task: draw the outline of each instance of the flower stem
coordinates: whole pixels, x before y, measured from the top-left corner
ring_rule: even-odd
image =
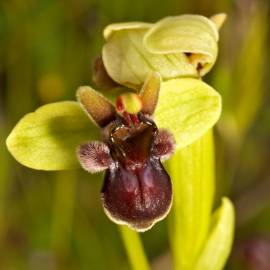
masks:
[[[126,250],[129,261],[133,270],[150,270],[150,269],[144,250],[140,237],[138,233],[130,229],[126,226],[119,226],[119,230]]]

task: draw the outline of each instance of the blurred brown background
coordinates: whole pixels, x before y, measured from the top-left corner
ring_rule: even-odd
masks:
[[[237,223],[234,249],[226,269],[247,269],[270,270],[270,115],[269,74],[269,18],[268,1],[243,0],[191,1],[169,0],[165,1],[149,0],[126,1],[118,0],[0,0],[0,269],[11,270],[50,270],[129,269],[127,258],[115,225],[110,222],[104,214],[100,203],[99,193],[102,183],[102,175],[92,176],[81,170],[61,172],[44,172],[31,170],[20,165],[8,153],[5,146],[5,138],[17,121],[25,114],[46,103],[69,99],[75,100],[74,94],[78,85],[92,84],[92,60],[100,53],[103,43],[102,30],[105,25],[113,22],[137,20],[153,22],[165,16],[186,13],[194,13],[210,16],[219,12],[227,12],[228,18],[221,31],[219,60],[205,80],[223,95],[223,113],[216,130],[217,174],[217,198],[225,194],[233,198],[237,211]],[[142,236],[148,257],[154,261],[169,249],[165,220]]]

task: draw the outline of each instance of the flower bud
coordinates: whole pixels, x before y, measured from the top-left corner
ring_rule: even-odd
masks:
[[[106,42],[103,48],[102,57],[106,70],[111,78],[118,83],[136,89],[140,89],[147,75],[154,72],[160,73],[162,79],[167,80],[182,77],[199,77],[205,75],[212,67],[216,61],[217,55],[218,30],[224,21],[224,14],[214,16],[212,20],[202,16],[196,15],[184,15],[165,18],[154,24],[149,24],[136,22],[113,24],[106,27],[104,31],[104,35]]]

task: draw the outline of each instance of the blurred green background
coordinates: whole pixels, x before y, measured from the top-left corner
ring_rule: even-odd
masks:
[[[102,175],[91,176],[82,170],[61,172],[44,172],[31,170],[20,165],[8,153],[5,146],[5,138],[17,121],[25,114],[46,103],[74,98],[75,91],[78,85],[92,84],[92,61],[100,53],[103,43],[102,30],[105,25],[113,22],[138,20],[153,22],[165,16],[187,13],[194,13],[210,16],[219,12],[227,12],[228,18],[221,31],[219,59],[214,68],[205,80],[223,95],[223,113],[216,130],[217,182],[217,201],[225,194],[231,197],[236,207],[237,215],[236,236],[232,255],[227,265],[227,269],[245,269],[270,270],[270,136],[269,53],[270,44],[268,31],[270,16],[268,8],[268,1],[242,0],[209,0],[191,1],[169,0],[165,1],[151,0],[136,1],[110,0],[0,0],[0,269],[9,270],[78,270],[129,269],[125,251],[118,233],[117,226],[110,222],[104,214],[100,202],[99,195],[102,183]],[[169,260],[167,255],[169,247],[165,220],[143,235],[143,239],[147,254],[153,264],[153,269],[169,269]]]

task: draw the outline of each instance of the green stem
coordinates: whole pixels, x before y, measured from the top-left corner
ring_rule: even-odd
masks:
[[[215,173],[214,162],[214,148],[213,144],[212,129],[202,137],[191,145],[175,153],[169,164],[170,175],[173,183],[174,199],[172,211],[170,218],[170,236],[174,261],[175,270],[192,270],[195,262],[206,238],[209,229],[214,191],[214,178]]]
[[[144,250],[140,237],[138,233],[130,229],[126,226],[119,226],[119,230],[126,250],[128,258],[133,270],[148,270],[150,269]]]

